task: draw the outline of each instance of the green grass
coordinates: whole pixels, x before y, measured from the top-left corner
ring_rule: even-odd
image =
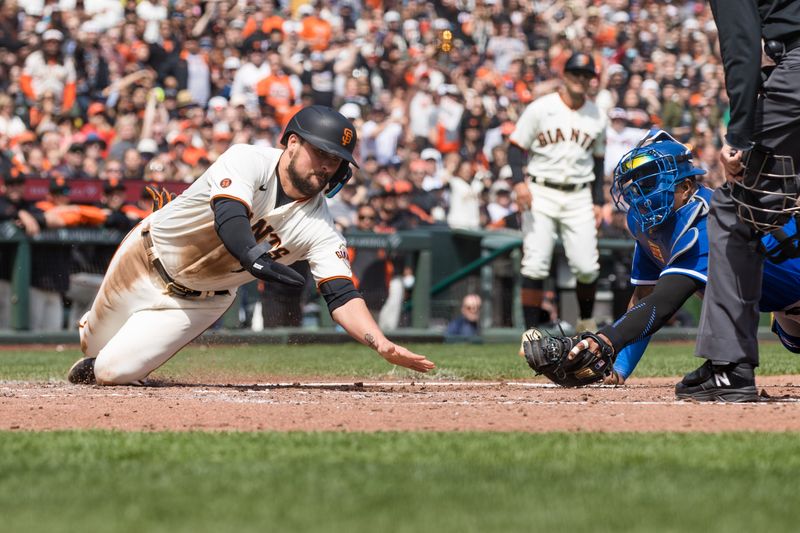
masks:
[[[3,531],[101,531],[105,532],[178,531],[244,532],[248,531],[401,532],[614,531],[797,531],[799,456],[797,450],[798,434],[728,434],[706,435],[660,434],[488,434],[388,433],[366,434],[320,433],[155,433],[151,434],[102,432],[0,433],[0,505]]]
[[[401,368],[392,368],[372,351],[354,344],[296,346],[252,345],[193,346],[182,350],[153,376],[184,381],[200,380],[217,375],[241,378],[263,379],[274,376],[303,378],[307,376],[373,379],[397,377],[420,379],[420,375]],[[527,365],[516,354],[518,346],[507,344],[425,344],[408,346],[414,351],[425,354],[437,364],[438,370],[427,375],[434,379],[475,380],[508,380],[529,378],[532,374]],[[81,355],[77,349],[58,350],[38,347],[26,349],[0,351],[0,380],[63,380],[68,367]],[[635,376],[679,376],[697,367],[700,361],[692,356],[694,345],[687,343],[653,343],[636,371]],[[800,374],[800,356],[787,352],[779,343],[762,343],[759,375]]]
[[[374,379],[396,376],[420,378],[419,374],[389,366],[373,352],[359,345],[350,344],[293,346],[261,345],[224,345],[208,347],[192,346],[182,351],[154,375],[158,377],[186,381],[194,381],[217,375],[240,379],[267,379],[272,376],[304,378],[308,376]],[[427,375],[434,379],[472,380],[512,380],[529,378],[532,374],[526,364],[516,354],[518,346],[506,344],[428,344],[408,346],[413,350],[427,355],[439,366],[436,371]],[[77,349],[64,350],[33,348],[0,351],[0,380],[62,380],[69,366],[81,355]],[[700,361],[692,355],[694,345],[689,343],[653,343],[637,369],[635,376],[679,376],[697,367]],[[800,356],[788,352],[778,343],[771,342],[762,344],[759,375],[800,373]]]

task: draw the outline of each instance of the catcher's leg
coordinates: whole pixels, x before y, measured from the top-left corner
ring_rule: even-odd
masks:
[[[796,354],[800,354],[800,315],[789,315],[784,312],[774,312],[771,330],[776,334],[785,348],[791,352]]]

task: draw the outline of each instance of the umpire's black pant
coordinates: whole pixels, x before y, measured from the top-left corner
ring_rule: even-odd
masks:
[[[738,220],[729,185],[725,185],[714,192],[708,221],[709,257],[708,276],[696,346],[696,355],[713,361],[758,364],[757,330],[759,319],[758,303],[760,299],[764,257],[758,250],[759,235],[748,224]],[[800,168],[800,76],[800,48],[795,48],[783,58],[764,84],[764,94],[758,103],[755,141],[774,149],[775,155],[789,155],[794,159],[795,169]]]

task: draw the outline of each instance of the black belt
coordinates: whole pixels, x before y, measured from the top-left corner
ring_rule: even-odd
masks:
[[[188,288],[174,281],[168,273],[160,260],[152,251],[154,249],[152,240],[149,230],[143,230],[141,234],[144,245],[151,263],[163,281],[165,282],[167,290],[174,295],[185,298],[195,298],[210,295],[228,295],[231,293],[227,290],[215,291],[201,291]]]
[[[561,191],[570,192],[580,191],[588,185],[588,182],[573,184],[567,184],[543,180],[537,181],[534,177],[533,182],[539,185]]]
[[[784,40],[767,40],[764,44],[764,51],[767,56],[777,63],[789,52],[794,49],[800,47],[800,36],[796,36],[793,38],[788,38]]]

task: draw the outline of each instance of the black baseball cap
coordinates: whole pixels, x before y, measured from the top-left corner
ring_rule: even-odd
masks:
[[[567,60],[564,68],[565,72],[582,73],[589,74],[593,76],[597,75],[595,63],[592,57],[586,53],[576,52]]]

